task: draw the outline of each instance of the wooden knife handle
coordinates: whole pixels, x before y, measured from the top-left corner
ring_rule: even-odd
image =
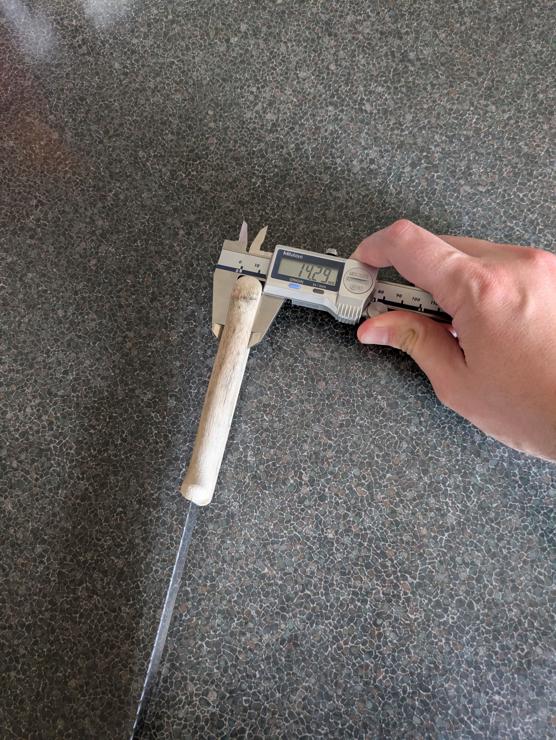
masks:
[[[252,328],[261,298],[262,288],[260,281],[253,277],[245,276],[238,279],[232,292],[225,325],[222,332],[213,369],[206,394],[192,455],[181,489],[182,496],[200,506],[207,505],[212,499],[229,434],[231,424],[244,374],[249,351],[249,344]]]

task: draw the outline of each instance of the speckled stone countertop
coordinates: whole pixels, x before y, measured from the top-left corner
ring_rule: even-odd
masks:
[[[550,80],[554,75],[549,2],[300,2],[144,0],[0,0],[0,36],[1,456],[0,725],[2,738],[126,738],[129,734],[186,508],[177,491],[192,445],[217,344],[210,331],[212,269],[224,238],[236,238],[243,216],[256,228],[269,223],[269,241],[349,254],[363,236],[403,215],[435,230],[551,248]],[[266,340],[252,352],[215,501],[200,514],[144,736],[152,738],[319,738],[554,737],[553,563],[555,468],[502,447],[441,406],[413,362],[395,351],[357,346],[353,330],[324,315],[289,307],[282,311]]]

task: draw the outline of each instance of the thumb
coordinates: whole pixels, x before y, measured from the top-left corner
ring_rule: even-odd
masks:
[[[466,366],[465,358],[458,342],[450,332],[447,326],[426,317],[403,311],[393,311],[368,320],[361,324],[357,333],[359,341],[364,344],[386,345],[402,350],[411,356],[429,378],[439,399],[447,405],[455,398]]]

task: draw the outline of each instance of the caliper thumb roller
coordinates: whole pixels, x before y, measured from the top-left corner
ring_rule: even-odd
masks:
[[[221,334],[217,354],[205,398],[192,455],[186,475],[181,486],[181,493],[187,499],[200,506],[207,505],[212,499],[224,454],[235,409],[243,378],[249,353],[249,345],[254,322],[260,303],[262,292],[261,282],[254,276],[244,276],[237,279],[232,290],[225,324]]]

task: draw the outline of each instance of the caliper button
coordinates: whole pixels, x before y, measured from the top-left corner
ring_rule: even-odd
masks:
[[[368,272],[360,268],[353,268],[344,273],[343,283],[345,288],[352,293],[359,294],[364,293],[369,291],[372,285],[372,279]]]

